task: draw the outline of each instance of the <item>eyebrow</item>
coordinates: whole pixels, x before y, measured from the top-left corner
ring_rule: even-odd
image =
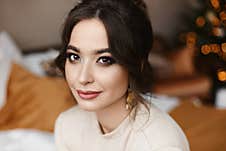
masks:
[[[94,50],[95,52],[95,54],[99,54],[107,52],[110,53],[110,49],[109,48],[105,48],[105,49]],[[72,50],[78,53],[80,53],[80,49],[75,46],[71,45],[68,45],[67,48],[68,49]]]

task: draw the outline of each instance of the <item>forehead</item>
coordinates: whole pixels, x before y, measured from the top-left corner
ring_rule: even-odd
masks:
[[[89,19],[80,21],[77,25],[75,25],[72,31],[69,44],[70,45],[76,46],[78,48],[82,51],[83,50],[87,51],[90,50],[95,50],[107,48],[109,47],[108,44],[108,40],[106,30],[104,25],[99,19],[93,18],[95,19]]]

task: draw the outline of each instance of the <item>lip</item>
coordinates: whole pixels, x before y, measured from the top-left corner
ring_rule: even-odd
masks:
[[[100,96],[98,95],[102,92],[100,91],[89,91],[77,90],[77,92],[80,98],[87,100],[90,100],[96,98],[98,96]]]

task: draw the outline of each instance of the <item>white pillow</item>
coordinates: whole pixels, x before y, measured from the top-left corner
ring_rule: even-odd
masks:
[[[2,108],[5,103],[6,99],[6,93],[8,80],[10,72],[11,66],[11,61],[9,59],[5,58],[6,59],[0,59],[0,109]]]
[[[219,109],[226,109],[226,88],[223,88],[219,89],[216,93],[216,107]]]
[[[152,103],[158,107],[160,109],[165,112],[169,112],[168,113],[178,106],[180,103],[179,98],[175,97],[173,97],[165,95],[156,94],[146,93],[145,95],[141,95],[145,98],[145,100]]]
[[[45,61],[51,60],[56,58],[57,57],[59,52],[53,49],[50,49],[45,52],[43,53],[37,53],[26,55],[23,57],[23,61],[22,63],[25,68],[36,74],[41,76],[45,76],[46,74],[42,66],[41,65],[42,62]]]
[[[54,142],[54,137],[53,133],[46,132],[37,130],[35,130],[29,129],[31,130],[25,129],[17,129],[13,130],[5,131],[0,131],[0,145],[1,151],[56,151],[56,148]]]
[[[19,63],[20,61],[21,63],[22,57],[21,50],[19,49],[13,40],[7,32],[3,31],[4,32],[0,32],[0,59],[4,58],[8,58],[9,60],[13,60]]]
[[[6,97],[6,91],[9,74],[11,66],[11,64],[12,60],[13,60],[19,63],[22,61],[22,56],[20,51],[12,39],[7,32],[0,32],[0,110],[3,105],[4,105]]]

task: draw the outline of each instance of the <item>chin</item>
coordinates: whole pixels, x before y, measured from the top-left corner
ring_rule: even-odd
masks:
[[[78,104],[81,109],[91,112],[95,112],[101,109],[102,109],[102,107],[97,105],[92,102],[93,103],[89,102],[79,102],[78,100]]]

